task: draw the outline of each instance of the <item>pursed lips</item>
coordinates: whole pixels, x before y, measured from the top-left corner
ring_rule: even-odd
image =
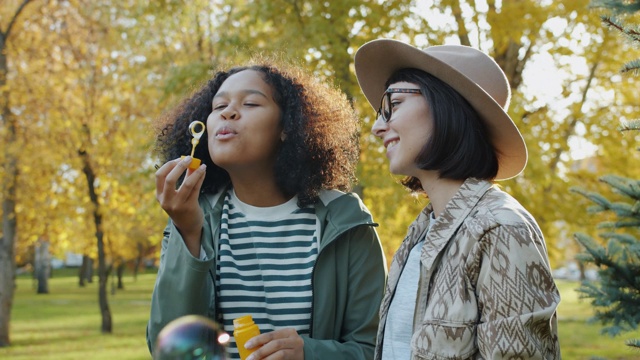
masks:
[[[217,138],[227,138],[237,134],[237,132],[232,129],[228,127],[223,127],[219,129],[215,132],[216,139]]]

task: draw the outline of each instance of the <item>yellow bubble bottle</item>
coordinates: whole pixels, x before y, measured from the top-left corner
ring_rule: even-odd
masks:
[[[250,350],[245,348],[245,344],[247,341],[255,336],[260,335],[259,327],[255,324],[251,315],[246,315],[233,320],[234,328],[233,333],[240,356],[241,360],[245,360],[249,355],[255,351],[255,349]]]

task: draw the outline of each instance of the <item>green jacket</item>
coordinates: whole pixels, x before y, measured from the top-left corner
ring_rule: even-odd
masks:
[[[376,333],[379,321],[378,313],[386,279],[386,262],[372,217],[357,195],[335,191],[324,191],[315,205],[317,215],[322,225],[319,253],[314,267],[312,280],[313,294],[310,335],[304,338],[305,359],[372,359],[376,341]],[[191,314],[206,316],[217,320],[214,283],[221,213],[224,196],[218,195],[201,196],[199,205],[203,208],[205,221],[202,238],[202,246],[207,260],[196,259],[190,254],[179,233],[170,220],[164,232],[159,269],[152,298],[150,319],[147,328],[147,342],[151,351],[154,347],[157,335],[166,324],[179,317]]]

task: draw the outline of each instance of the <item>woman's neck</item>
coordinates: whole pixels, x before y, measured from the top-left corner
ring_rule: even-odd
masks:
[[[463,183],[463,180],[455,180],[439,178],[437,175],[430,175],[420,179],[424,190],[427,194],[432,205],[435,216],[439,216],[444,210],[449,201],[457,192]]]
[[[280,205],[290,200],[293,196],[286,196],[275,183],[275,178],[271,176],[263,177],[258,176],[244,177],[235,176],[231,175],[231,182],[235,193],[239,200],[252,206],[259,207],[270,207]]]

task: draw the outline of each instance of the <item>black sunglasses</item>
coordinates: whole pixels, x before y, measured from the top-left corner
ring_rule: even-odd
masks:
[[[393,110],[391,102],[391,94],[396,93],[405,93],[420,94],[422,93],[420,89],[398,88],[389,88],[383,93],[381,101],[380,106],[377,112],[377,117],[381,117],[385,123],[389,122]]]

